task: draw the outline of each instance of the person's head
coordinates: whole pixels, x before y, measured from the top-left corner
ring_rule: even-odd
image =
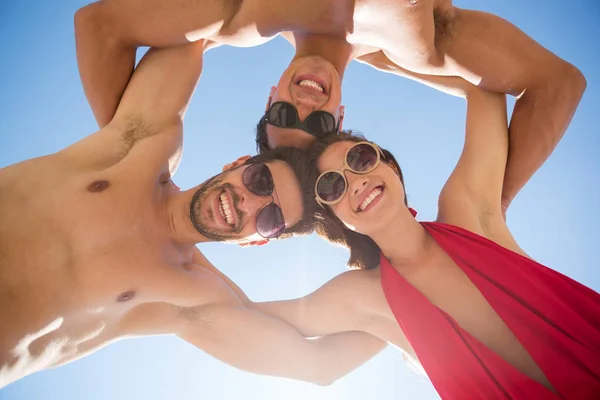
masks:
[[[200,186],[194,194],[190,203],[190,218],[196,231],[211,241],[231,242],[243,245],[254,244],[263,244],[274,238],[283,238],[311,233],[314,228],[315,211],[318,206],[315,201],[313,189],[317,173],[314,167],[314,157],[307,152],[294,148],[279,148],[254,157],[242,157],[224,168],[224,172],[213,177]]]
[[[313,145],[317,136],[336,133],[342,128],[344,108],[341,104],[341,80],[340,73],[331,62],[319,56],[312,55],[295,58],[282,75],[277,86],[272,87],[266,106],[265,113],[261,117],[256,127],[256,139],[257,151],[260,153],[283,146],[290,146],[307,149]]]
[[[317,221],[316,231],[322,237],[331,242],[349,248],[350,252],[349,266],[353,268],[366,269],[374,268],[379,264],[380,249],[370,235],[385,229],[385,225],[393,221],[400,211],[407,206],[407,202],[402,172],[398,163],[391,153],[366,140],[364,137],[347,132],[320,140],[315,146],[314,151],[317,158],[317,166],[319,177],[315,186],[314,194],[321,206]],[[353,171],[365,171],[360,174]]]

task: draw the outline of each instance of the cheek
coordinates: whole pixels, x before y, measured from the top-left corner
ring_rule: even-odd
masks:
[[[348,206],[344,206],[342,202],[332,206],[332,211],[336,216],[347,228],[351,230],[356,231],[356,223],[355,225],[356,219],[354,213],[350,210]]]
[[[277,84],[276,90],[272,98],[272,103],[279,101],[291,101],[291,95],[289,91],[292,75],[289,71],[286,71],[281,77]]]
[[[288,91],[287,90],[287,86],[279,84],[271,100],[271,104],[281,101],[288,102],[290,102],[290,95]]]

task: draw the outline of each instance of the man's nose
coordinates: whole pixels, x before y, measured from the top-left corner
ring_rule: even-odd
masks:
[[[295,100],[295,105],[298,111],[299,117],[302,122],[312,111],[318,108],[319,104],[314,99],[307,97],[297,97]]]
[[[248,190],[246,190],[240,195],[239,207],[242,212],[249,216],[254,215],[267,204],[271,201],[271,196],[259,196]]]

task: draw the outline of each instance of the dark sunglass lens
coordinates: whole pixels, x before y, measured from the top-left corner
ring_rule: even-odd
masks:
[[[329,133],[334,133],[335,129],[335,119],[332,114],[322,111],[312,112],[305,121],[306,127],[312,134],[320,136]]]
[[[295,126],[298,122],[298,114],[294,106],[290,104],[286,103],[276,103],[268,110],[268,121],[272,124],[276,126],[285,128]]]
[[[265,196],[270,195],[273,190],[273,181],[271,173],[268,167],[263,163],[256,164],[252,164],[245,169],[242,176],[243,183],[247,189],[258,195]]]
[[[274,203],[270,203],[259,212],[256,223],[257,233],[264,238],[270,239],[271,238],[275,238],[281,235],[285,228],[285,223],[281,208]]]
[[[355,171],[360,172],[368,171],[370,169],[376,164],[377,160],[377,153],[375,149],[371,146],[366,144],[358,144],[351,148],[347,154],[347,163],[350,168]]]
[[[337,200],[344,194],[346,188],[345,181],[343,177],[340,173],[336,172],[328,172],[321,176],[317,184],[317,193],[320,198],[325,201],[329,202]]]

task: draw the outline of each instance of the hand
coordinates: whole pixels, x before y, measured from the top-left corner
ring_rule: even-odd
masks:
[[[223,167],[222,172],[225,172],[231,169],[239,166],[244,164],[245,162],[251,158],[251,156],[250,155],[246,155],[240,157],[235,161],[231,163],[227,164]]]

